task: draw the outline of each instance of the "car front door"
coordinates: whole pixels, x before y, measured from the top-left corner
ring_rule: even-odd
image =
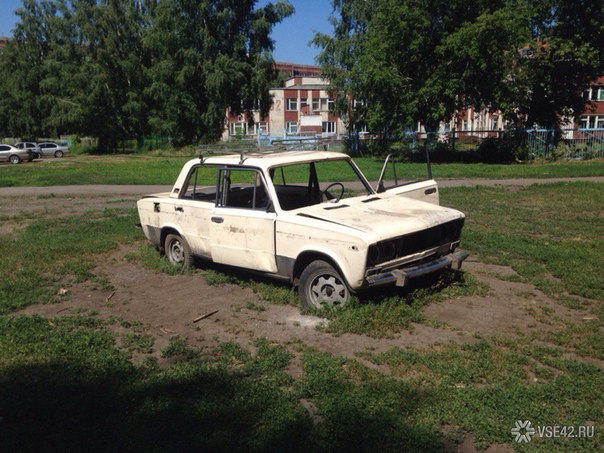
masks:
[[[429,162],[427,170],[426,176],[422,175],[418,177],[410,177],[402,171],[401,165],[405,165],[405,163],[398,161],[396,155],[390,154],[385,159],[376,188],[376,192],[381,193],[385,192],[439,205],[439,198],[438,185],[432,178],[431,171]]]
[[[277,272],[275,253],[275,229],[276,213],[272,210],[273,205],[266,189],[266,183],[262,174],[258,169],[237,167],[226,167],[219,170],[217,203],[211,214],[210,231],[211,255],[214,262],[267,272]]]

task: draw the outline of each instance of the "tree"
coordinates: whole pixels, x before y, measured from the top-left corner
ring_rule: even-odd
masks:
[[[439,122],[450,118],[456,110],[470,105],[500,109],[514,124],[552,126],[558,124],[561,115],[581,111],[583,107],[582,87],[604,72],[604,6],[602,2],[583,0],[580,5],[559,0],[500,0],[496,1],[462,0],[333,0],[334,35],[317,34],[313,42],[322,49],[319,60],[341,98],[337,108],[348,113],[351,122],[365,121],[372,130],[400,131],[422,121],[428,129],[436,129]],[[358,109],[350,110],[349,96],[364,101]]]
[[[18,12],[20,20],[15,30],[15,41],[0,56],[0,131],[32,137],[66,132],[98,137],[100,149],[111,149],[121,139],[156,134],[170,137],[175,144],[182,145],[219,137],[223,129],[227,107],[237,113],[259,108],[266,114],[270,106],[268,88],[276,75],[271,67],[273,43],[270,36],[273,26],[294,11],[288,2],[269,3],[262,8],[255,8],[257,0],[44,0],[40,2],[25,0]]]

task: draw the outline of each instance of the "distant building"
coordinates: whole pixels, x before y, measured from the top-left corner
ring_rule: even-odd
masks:
[[[0,49],[1,49],[13,38],[8,37],[0,36]]]
[[[319,76],[321,75],[321,67],[313,65],[307,65],[285,62],[274,62],[274,68],[281,74],[287,78],[296,77]]]
[[[574,128],[587,128],[591,129],[596,128],[604,128],[604,76],[602,76],[591,83],[590,87],[583,92],[584,99],[588,102],[584,110],[581,114],[574,118]]]
[[[261,118],[259,112],[254,112],[254,125],[250,127],[248,119],[245,115],[227,115],[227,126],[222,138],[252,136],[260,134],[275,137],[320,135],[326,136],[340,134],[346,132],[346,126],[339,116],[331,112],[336,98],[329,90],[329,81],[323,78],[316,77],[293,77],[287,80],[284,87],[270,89],[273,104],[267,117]]]

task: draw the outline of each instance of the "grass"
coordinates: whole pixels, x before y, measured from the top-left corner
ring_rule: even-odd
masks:
[[[101,212],[92,212],[76,216],[54,219],[44,219],[36,221],[27,226],[22,234],[16,238],[4,237],[0,242],[0,254],[3,258],[4,269],[8,270],[0,281],[0,315],[34,304],[52,302],[58,300],[57,291],[62,285],[94,279],[92,255],[109,251],[121,243],[126,243],[139,238],[139,234],[133,226],[137,222],[136,210],[122,210],[108,209]]]
[[[523,277],[551,296],[562,301],[572,295],[603,301],[602,269],[604,269],[604,222],[600,200],[604,200],[604,184],[575,182],[533,186],[525,188],[502,188],[472,187],[441,190],[441,204],[462,210],[468,215],[463,234],[463,246],[479,254],[481,258],[495,263],[510,266]]]
[[[179,156],[166,157],[143,155],[74,156],[61,159],[52,159],[20,165],[0,165],[0,187],[15,186],[43,186],[85,184],[150,184],[173,185],[184,163],[195,155],[187,157]],[[433,164],[433,173],[435,178],[529,178],[596,176],[604,176],[604,159],[591,161],[562,161],[550,163],[538,162],[509,165],[487,164]],[[377,181],[383,162],[383,158],[362,157],[354,159],[370,181]],[[408,163],[397,169],[400,178],[424,178],[426,174],[426,164]],[[340,180],[341,174],[325,175],[325,180]]]
[[[16,237],[0,237],[0,251],[6,268],[16,272],[0,282],[0,433],[3,451],[68,450],[351,451],[443,451],[443,439],[456,443],[472,432],[477,448],[506,443],[519,452],[602,451],[603,445],[604,376],[601,367],[604,354],[601,272],[603,188],[598,184],[573,183],[510,189],[481,187],[442,190],[443,203],[460,208],[468,215],[462,243],[482,260],[513,266],[520,280],[534,284],[567,307],[572,305],[589,319],[573,322],[556,317],[556,310],[544,309],[540,315],[552,321],[549,330],[528,330],[513,338],[494,335],[476,338],[471,344],[444,344],[417,350],[396,347],[384,352],[366,351],[357,360],[315,351],[301,344],[279,345],[257,337],[249,350],[234,342],[199,349],[181,336],[173,336],[167,345],[156,347],[150,332],[136,323],[120,322],[119,334],[112,332],[112,323],[88,316],[40,317],[14,314],[22,306],[55,301],[57,287],[83,280],[104,287],[109,283],[94,278],[94,256],[140,238],[133,210],[109,210],[62,218],[36,220]],[[428,282],[401,294],[369,294],[349,310],[331,313],[330,331],[389,337],[414,322],[425,322],[421,307],[438,300],[483,292],[484,288],[470,278]],[[513,444],[510,432],[516,420],[529,420],[535,425],[596,425],[594,438],[533,439],[529,444]],[[296,295],[286,286],[209,267],[198,270],[212,285],[247,284],[270,303],[295,303]],[[145,245],[132,252],[130,259],[161,272],[171,271],[153,248]],[[301,366],[296,378],[285,372],[295,358]],[[244,309],[258,312],[270,305],[249,302]],[[134,363],[133,351],[144,357]],[[380,370],[363,365],[369,361]]]

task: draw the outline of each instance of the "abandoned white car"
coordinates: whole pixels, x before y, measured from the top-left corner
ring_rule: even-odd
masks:
[[[439,206],[439,194],[436,182],[431,179],[404,184],[393,184],[390,188],[384,178],[390,155],[386,162],[375,191],[349,156],[341,153],[317,151],[289,151],[267,154],[228,155],[193,159],[185,164],[171,192],[146,196],[137,202],[141,225],[146,237],[176,265],[191,266],[194,256],[287,279],[297,287],[302,304],[313,307],[343,305],[355,292],[371,286],[389,284],[405,286],[411,278],[452,267],[459,269],[468,253],[457,249],[465,215],[457,210]]]

